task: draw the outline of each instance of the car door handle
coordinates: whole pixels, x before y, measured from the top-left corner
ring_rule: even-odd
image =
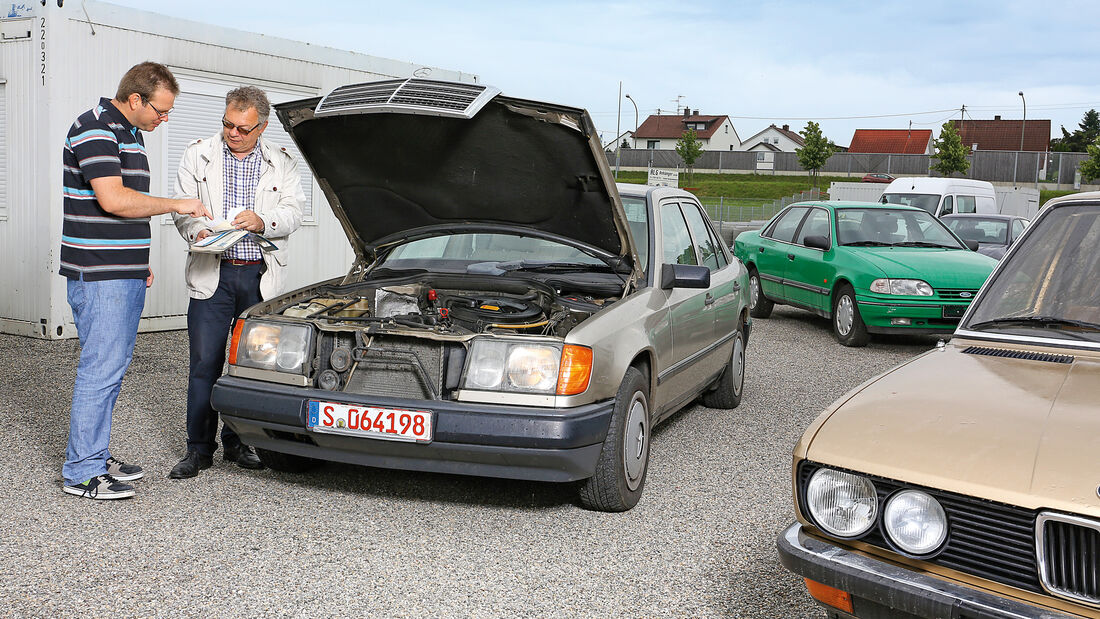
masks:
[[[736,281],[734,281],[732,285],[732,287],[735,292],[740,290],[741,288],[740,283]]]
[[[787,256],[788,260],[793,261],[795,260],[795,255],[793,254],[787,254]]]
[[[712,294],[708,292],[705,296],[704,304],[708,306],[711,305],[715,302],[715,300]]]
[[[758,251],[760,252],[758,253],[765,253],[765,251],[764,247],[760,247]]]

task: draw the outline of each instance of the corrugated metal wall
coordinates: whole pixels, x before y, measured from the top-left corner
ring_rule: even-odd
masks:
[[[0,42],[0,78],[6,78],[9,218],[0,222],[0,291],[0,331],[57,338],[76,336],[65,295],[65,280],[57,274],[62,212],[60,155],[65,135],[75,116],[95,105],[100,97],[112,97],[123,72],[147,58],[171,66],[184,87],[170,121],[145,136],[152,174],[151,194],[171,195],[180,147],[195,138],[208,137],[220,129],[221,101],[229,87],[252,83],[268,90],[274,103],[300,97],[320,95],[346,83],[410,75],[417,65],[324,48],[130,10],[91,0],[77,4],[34,6],[35,16],[26,23],[34,30],[29,40]],[[289,284],[291,288],[345,273],[355,255],[315,183],[309,179],[304,191],[312,198],[311,217],[290,239]],[[150,263],[157,278],[147,298],[142,329],[183,328],[187,299],[183,273],[187,247],[167,218],[158,217],[153,220]],[[292,145],[274,117],[264,137],[288,147]],[[432,78],[472,80],[474,75],[434,69]],[[309,178],[308,168],[302,163],[303,177]]]

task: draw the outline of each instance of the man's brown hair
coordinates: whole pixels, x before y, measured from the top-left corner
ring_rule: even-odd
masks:
[[[135,93],[142,97],[143,101],[148,101],[158,88],[165,88],[177,96],[179,92],[178,83],[168,68],[162,64],[147,61],[136,65],[129,69],[120,81],[115,97],[116,101],[122,102],[128,99],[130,95]]]

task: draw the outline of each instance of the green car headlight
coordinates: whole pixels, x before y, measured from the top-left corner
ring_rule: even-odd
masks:
[[[934,292],[933,288],[927,283],[921,280],[909,279],[895,279],[882,278],[874,280],[871,284],[870,291],[881,294],[915,296],[932,296]]]
[[[308,354],[313,329],[306,325],[256,321],[245,321],[238,334],[234,334],[230,355],[230,363],[239,366],[290,373],[302,374]]]

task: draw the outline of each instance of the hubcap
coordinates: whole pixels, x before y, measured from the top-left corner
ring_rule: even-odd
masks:
[[[735,340],[734,350],[731,363],[732,363],[731,369],[734,377],[734,390],[737,395],[741,394],[744,378],[744,342],[742,337],[738,336]]]
[[[854,307],[851,298],[845,294],[838,300],[835,320],[838,333],[843,336],[847,336],[850,332],[852,328],[854,320]]]
[[[755,308],[758,302],[760,293],[759,288],[759,283],[758,279],[755,275],[750,277],[750,307]]]
[[[635,490],[639,486],[641,475],[644,470],[647,458],[648,424],[648,416],[645,402],[641,393],[636,393],[632,399],[624,433],[624,447],[623,451],[627,485],[631,490]]]

